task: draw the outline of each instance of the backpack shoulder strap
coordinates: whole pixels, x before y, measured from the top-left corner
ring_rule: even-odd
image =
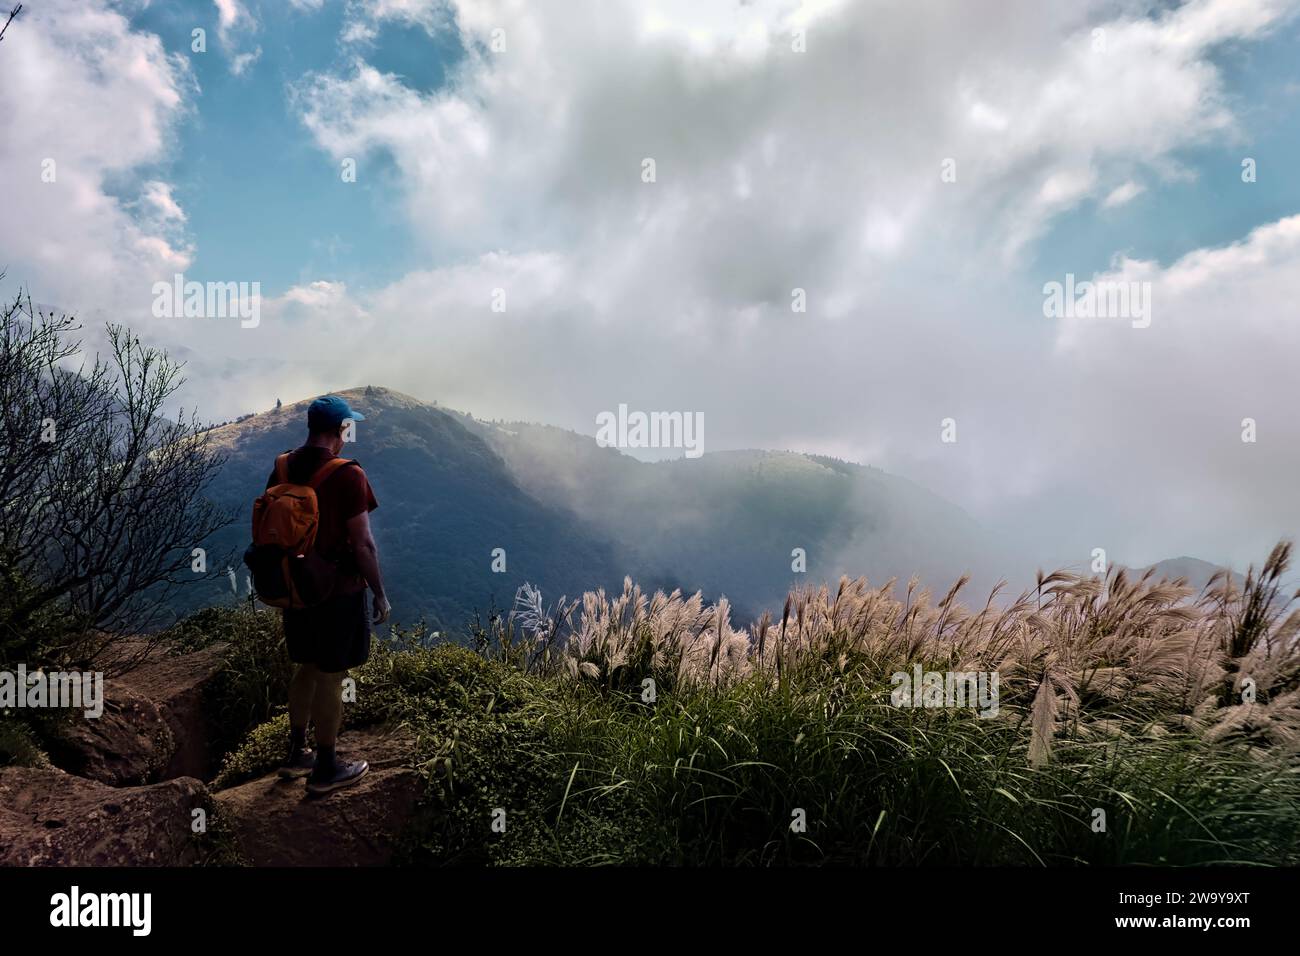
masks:
[[[307,484],[314,490],[318,490],[321,485],[327,478],[340,468],[346,465],[353,464],[353,460],[346,459],[339,457],[335,457],[318,468]]]
[[[288,465],[290,452],[285,452],[276,457],[275,464],[275,473],[277,483],[283,484],[288,482]]]

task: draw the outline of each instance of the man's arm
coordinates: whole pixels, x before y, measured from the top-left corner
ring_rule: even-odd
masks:
[[[360,571],[374,594],[374,606],[373,623],[382,624],[389,616],[390,606],[386,597],[382,581],[376,544],[371,530],[368,511],[363,511],[347,521],[348,533]]]

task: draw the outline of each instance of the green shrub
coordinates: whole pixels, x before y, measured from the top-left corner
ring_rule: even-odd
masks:
[[[187,653],[221,644],[223,668],[206,687],[204,701],[209,723],[215,735],[209,746],[215,755],[225,755],[238,746],[248,733],[285,708],[293,668],[284,645],[280,613],[244,604],[234,607],[209,608],[188,617],[163,634],[175,654]]]
[[[282,714],[258,726],[248,733],[242,743],[225,757],[220,771],[213,781],[212,788],[216,790],[224,789],[264,775],[278,767],[286,752],[289,729],[288,714]]]
[[[550,728],[577,767],[567,805],[603,822],[616,816],[609,798],[632,793],[639,820],[658,820],[660,845],[622,847],[623,861],[713,865],[819,864],[950,865],[1293,863],[1300,859],[1300,781],[1281,766],[1184,736],[1062,746],[1052,764],[1037,769],[1027,766],[1027,743],[1011,720],[982,720],[967,712],[894,709],[870,683],[804,674],[780,686],[752,679],[720,693],[697,692],[678,698],[661,695],[653,708],[592,692],[551,696]],[[1105,832],[1094,830],[1096,808],[1105,811]],[[797,813],[807,822],[805,832],[791,828]]]
[[[377,643],[368,662],[350,673],[357,685],[357,701],[344,708],[345,725],[356,726],[402,718],[417,712],[425,717],[475,711],[483,707],[498,712],[521,707],[527,697],[528,683],[522,676],[496,662],[489,661],[459,645],[440,644],[430,648],[417,647],[395,651]]]
[[[249,864],[239,847],[237,834],[214,800],[210,796],[204,801],[207,812],[207,830],[202,834],[196,835],[199,853],[196,865],[205,867],[236,866],[245,866]]]
[[[278,617],[278,613],[264,610],[252,611],[247,603],[232,606],[228,605],[208,607],[189,615],[166,630],[163,636],[176,654],[192,653],[222,643],[227,643],[236,640],[245,626],[245,616],[250,613],[267,614]]]
[[[0,715],[0,766],[44,767],[49,765],[49,759],[40,742],[37,734],[28,723],[7,710],[1,710]]]

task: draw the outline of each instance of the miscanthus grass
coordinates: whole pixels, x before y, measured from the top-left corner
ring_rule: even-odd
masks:
[[[725,600],[711,606],[697,595],[645,594],[628,581],[621,594],[594,593],[545,609],[537,592],[525,592],[514,614],[495,619],[478,635],[481,648],[539,687],[537,713],[548,730],[541,748],[558,781],[545,827],[558,855],[572,829],[616,813],[622,835],[615,854],[592,853],[586,861],[709,864],[1283,864],[1300,862],[1300,699],[1299,616],[1280,584],[1291,555],[1283,543],[1239,585],[1225,573],[1196,596],[1181,582],[1116,572],[1099,579],[1061,572],[1039,576],[1032,590],[1001,606],[992,597],[971,609],[958,600],[964,580],[935,602],[913,582],[901,593],[860,580],[792,591],[779,620],[764,618],[746,632],[731,627]],[[927,671],[998,672],[1000,702],[992,719],[968,707],[899,708],[891,698],[891,677],[918,664]]]

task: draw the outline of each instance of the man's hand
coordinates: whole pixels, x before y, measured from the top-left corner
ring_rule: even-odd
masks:
[[[391,607],[384,594],[384,589],[380,572],[377,549],[369,523],[368,513],[363,511],[347,521],[349,539],[352,543],[358,566],[373,594],[373,624],[382,624],[388,619]]]
[[[382,624],[388,619],[390,613],[391,607],[389,602],[383,594],[374,596],[373,605],[373,623],[377,625]]]

